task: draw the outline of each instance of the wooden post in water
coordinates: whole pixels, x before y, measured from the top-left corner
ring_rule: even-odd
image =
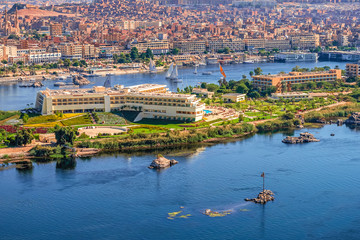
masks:
[[[261,176],[263,179],[263,192],[264,194],[265,186],[265,175],[264,171],[261,175]]]

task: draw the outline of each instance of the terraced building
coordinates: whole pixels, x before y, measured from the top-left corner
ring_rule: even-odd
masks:
[[[205,105],[194,95],[171,93],[165,85],[151,84],[143,84],[134,86],[126,87],[118,85],[113,88],[107,88],[100,86],[94,87],[90,89],[75,89],[45,90],[37,92],[36,107],[43,115],[53,114],[57,112],[68,113],[79,113],[96,111],[96,112],[127,111],[135,111],[139,113],[134,121],[139,121],[144,118],[163,119],[169,120],[192,121],[198,121],[203,118]]]

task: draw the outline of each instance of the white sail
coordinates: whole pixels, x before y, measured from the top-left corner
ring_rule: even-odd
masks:
[[[197,67],[195,67],[194,74],[197,74]]]
[[[149,70],[153,72],[156,71],[156,67],[153,60],[151,59],[150,58],[150,63]]]
[[[175,65],[175,67],[170,76],[170,79],[177,79],[178,78],[178,74],[177,65]]]
[[[169,78],[171,75],[173,71],[173,65],[174,65],[172,62],[166,74],[166,78]]]

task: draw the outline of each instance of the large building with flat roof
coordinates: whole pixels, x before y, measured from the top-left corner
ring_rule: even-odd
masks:
[[[276,91],[277,93],[282,92],[282,89],[286,88],[289,92],[291,89],[291,85],[294,84],[306,83],[307,82],[334,81],[341,78],[341,69],[332,69],[328,71],[316,72],[291,72],[287,74],[267,75],[259,75],[253,76],[253,83],[255,87],[263,88],[267,88],[271,86],[275,86],[277,90]]]
[[[88,89],[75,89],[45,90],[37,92],[36,107],[43,115],[53,114],[57,112],[67,113],[100,112],[123,111],[121,110],[138,111],[139,115],[134,121],[138,121],[144,118],[163,119],[169,120],[190,121],[200,121],[203,117],[205,104],[201,103],[199,99],[194,95],[180,94],[170,92],[165,85],[151,84],[143,84],[139,85],[126,87],[118,85],[113,88],[107,88],[99,86]]]
[[[360,65],[355,63],[353,64],[346,64],[346,75],[349,77],[356,77],[360,76]]]

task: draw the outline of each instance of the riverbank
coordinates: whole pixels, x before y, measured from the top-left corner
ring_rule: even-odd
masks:
[[[161,131],[151,131],[147,132],[139,131],[133,132],[129,134],[93,139],[77,139],[74,144],[75,149],[72,156],[91,156],[103,152],[125,152],[130,153],[138,151],[147,151],[175,147],[197,143],[216,143],[223,142],[234,139],[239,139],[257,132],[264,132],[294,129],[302,124],[299,119],[285,119],[273,118],[245,123],[241,123],[229,122],[224,125],[213,126],[211,125],[198,128],[165,128]],[[342,102],[323,107],[307,111],[303,113],[307,125],[310,124],[319,124],[319,121],[314,121],[308,120],[312,113],[322,114],[322,111],[332,112],[336,115],[345,115],[351,112],[360,111],[360,105],[355,103]],[[19,160],[23,158],[33,158],[29,152],[37,144],[24,147],[12,148],[4,148],[0,149],[0,159],[9,160]],[[50,144],[37,143],[43,146],[53,146]],[[344,109],[348,110],[344,113]]]

